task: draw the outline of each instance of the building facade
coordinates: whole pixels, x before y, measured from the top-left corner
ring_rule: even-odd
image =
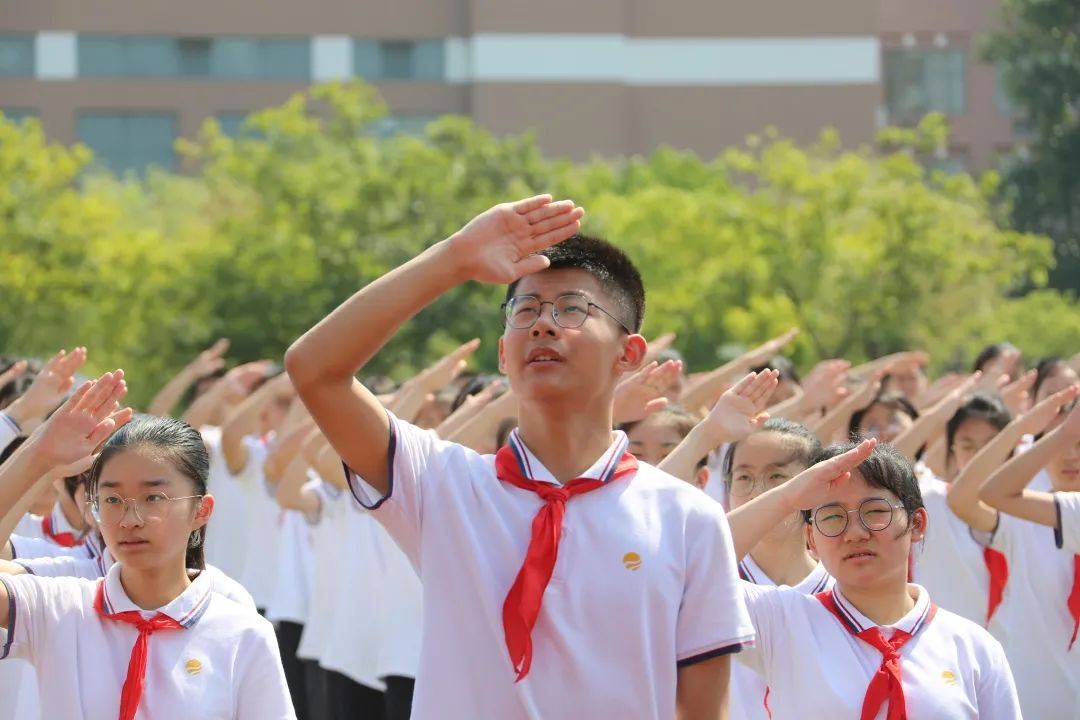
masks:
[[[834,127],[849,146],[869,140],[883,123],[910,123],[929,110],[943,110],[953,116],[955,138],[939,159],[947,167],[986,168],[1013,141],[1013,121],[992,69],[977,62],[977,36],[991,27],[996,0],[764,0],[752,4],[721,0],[610,0],[527,2],[520,0],[396,0],[390,4],[355,0],[188,0],[182,3],[165,0],[0,0],[0,110],[13,117],[36,116],[52,139],[87,143],[104,163],[117,170],[139,170],[150,164],[175,167],[174,139],[193,136],[206,117],[218,117],[226,131],[233,131],[248,112],[279,103],[312,82],[362,76],[377,85],[390,106],[389,128],[412,129],[443,113],[463,114],[499,134],[535,129],[547,154],[577,158],[646,153],[664,144],[710,156],[771,124],[800,142],[814,139],[824,127]]]

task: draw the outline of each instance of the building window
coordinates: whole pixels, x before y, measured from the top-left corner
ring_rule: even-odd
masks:
[[[371,134],[380,137],[388,137],[398,134],[405,134],[419,137],[424,135],[427,125],[437,119],[437,115],[417,114],[400,114],[398,115],[387,115],[371,123],[369,130]]]
[[[95,162],[119,175],[133,172],[141,173],[153,166],[168,170],[174,169],[176,164],[174,145],[176,137],[176,119],[174,113],[162,112],[79,112],[77,123],[78,140],[94,152]]]
[[[372,80],[423,80],[438,81],[445,79],[444,41],[440,40],[377,40],[361,39],[354,42],[354,74]]]
[[[895,49],[884,51],[884,67],[886,101],[890,116],[902,118],[917,116],[936,111],[952,114],[962,114],[966,108],[966,57],[963,50],[940,49]]]
[[[995,105],[999,112],[1006,115],[1012,115],[1017,111],[1014,103],[1008,92],[1004,79],[1004,74],[1002,66],[995,66],[994,89],[994,97]]]
[[[0,39],[0,76],[33,76],[35,71],[33,37],[26,35],[13,35],[1,34]]]
[[[185,37],[180,38],[87,36],[81,35],[78,40],[79,75],[89,77],[205,77],[235,79],[306,80],[310,78],[310,53],[308,40],[290,39]]]

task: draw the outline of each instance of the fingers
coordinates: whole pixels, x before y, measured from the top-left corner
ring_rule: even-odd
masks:
[[[123,370],[106,373],[96,380],[92,387],[83,394],[79,403],[75,406],[76,410],[87,412],[95,416],[102,415],[107,412],[111,412],[112,404],[116,402],[126,394],[126,385],[123,381]]]
[[[230,340],[227,338],[220,338],[206,351],[211,355],[220,358],[225,354],[230,346]]]
[[[475,338],[463,344],[451,352],[447,357],[451,359],[463,360],[471,355],[480,347],[481,341],[479,338]]]
[[[86,394],[93,388],[97,381],[92,380],[88,380],[81,385],[63,405],[58,412],[61,411],[67,412],[72,410],[79,406]]]
[[[58,360],[53,370],[63,377],[71,376],[79,370],[86,361],[87,351],[85,347],[80,346],[76,348],[70,353],[65,355]]]
[[[669,400],[665,397],[660,397],[652,400],[646,403],[644,407],[645,416],[647,416],[664,409],[669,405]]]
[[[526,250],[531,253],[537,252],[563,241],[579,232],[581,227],[581,220],[584,215],[584,209],[577,208],[573,211],[563,215],[532,227],[533,235],[526,245]]]
[[[778,350],[788,344],[798,335],[800,331],[798,327],[793,327],[783,334],[767,342],[763,347],[767,347],[774,350]]]
[[[525,215],[552,202],[552,196],[549,194],[542,194],[514,202],[511,206],[514,210],[520,214]]]
[[[772,395],[778,383],[779,372],[775,370],[766,370],[759,374],[750,384],[745,390],[744,395],[759,409],[763,408]]]
[[[97,447],[106,441],[116,429],[116,424],[112,417],[108,417],[97,424],[87,437],[88,442],[94,447]]]
[[[25,360],[19,360],[12,365],[9,369],[2,373],[0,373],[0,387],[4,386],[8,383],[17,379],[23,375],[28,367],[28,362]]]
[[[516,271],[522,276],[540,272],[546,269],[550,266],[550,261],[546,256],[533,254],[520,261],[516,265]],[[558,240],[551,243],[552,245],[559,241]],[[568,237],[574,233],[566,236]]]
[[[575,203],[570,200],[562,200],[555,202],[551,202],[537,209],[531,211],[525,215],[525,220],[531,225],[535,225],[560,214],[569,212],[575,208]]]
[[[863,441],[856,447],[840,455],[819,464],[820,469],[824,475],[834,477],[854,470],[871,455],[877,443],[876,439],[871,438]]]

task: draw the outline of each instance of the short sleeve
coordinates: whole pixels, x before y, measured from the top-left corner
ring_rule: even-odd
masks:
[[[61,546],[49,540],[42,538],[29,537],[18,535],[12,535],[10,539],[14,559],[19,560],[24,559],[54,557],[88,557],[88,549],[82,545],[69,548]]]
[[[421,533],[424,486],[423,479],[442,463],[445,456],[454,445],[438,438],[433,434],[399,419],[387,410],[390,430],[390,440],[388,444],[388,461],[389,473],[387,493],[382,495],[349,468],[345,468],[349,486],[357,502],[377,519],[400,545],[415,546]]]
[[[102,576],[96,560],[77,558],[69,556],[30,558],[15,560],[30,573],[42,577],[78,577],[86,579],[96,579]]]
[[[691,512],[687,524],[687,549],[686,578],[677,621],[676,639],[678,666],[682,667],[725,654],[736,653],[753,643],[755,633],[742,595],[729,527],[721,506],[710,501]]]
[[[236,720],[295,720],[295,714],[287,685],[275,636],[269,623],[262,624],[246,636],[244,646],[245,663],[238,679],[236,702]]]
[[[1020,720],[1022,716],[1014,679],[1004,651],[1000,643],[994,638],[986,636],[986,657],[975,688],[979,720]]]
[[[1058,546],[1074,553],[1080,553],[1080,492],[1059,492],[1054,494],[1058,517]]]
[[[4,631],[0,630],[0,659],[19,658],[34,662],[34,649],[42,647],[50,627],[57,624],[57,620],[67,613],[78,609],[78,600],[81,595],[77,592],[71,592],[70,579],[41,578],[30,575],[14,575],[0,574],[0,581],[7,589],[9,606],[9,622],[5,638]]]
[[[778,641],[777,633],[783,631],[786,614],[782,603],[784,593],[802,594],[790,588],[780,588],[769,586],[760,586],[750,582],[739,580],[740,590],[748,613],[755,631],[755,642],[736,657],[740,663],[753,670],[767,679],[771,665],[773,643]]]

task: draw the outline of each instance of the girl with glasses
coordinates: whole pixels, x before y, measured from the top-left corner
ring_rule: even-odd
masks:
[[[42,716],[74,719],[108,717],[132,720],[139,711],[155,718],[222,717],[239,718],[294,718],[272,627],[265,620],[214,591],[210,578],[203,572],[202,544],[214,499],[206,493],[208,458],[200,434],[179,420],[145,417],[128,424],[132,411],[118,408],[126,389],[121,370],[85,384],[20,449],[0,472],[0,507],[12,503],[31,481],[53,468],[88,456],[104,443],[91,468],[87,489],[106,545],[117,561],[102,580],[0,574],[0,657],[27,658],[38,670]]]
[[[736,657],[761,675],[769,687],[768,702],[773,719],[860,718],[1020,718],[1020,712],[1010,669],[1000,644],[979,626],[934,605],[925,589],[907,582],[907,563],[912,544],[922,539],[929,521],[910,462],[892,448],[868,439],[859,444],[833,445],[815,456],[816,464],[729,513],[737,557],[743,558],[792,513],[806,510],[805,542],[835,581],[834,588],[811,596],[788,587],[771,588],[744,582],[744,593],[757,634],[757,647]]]

